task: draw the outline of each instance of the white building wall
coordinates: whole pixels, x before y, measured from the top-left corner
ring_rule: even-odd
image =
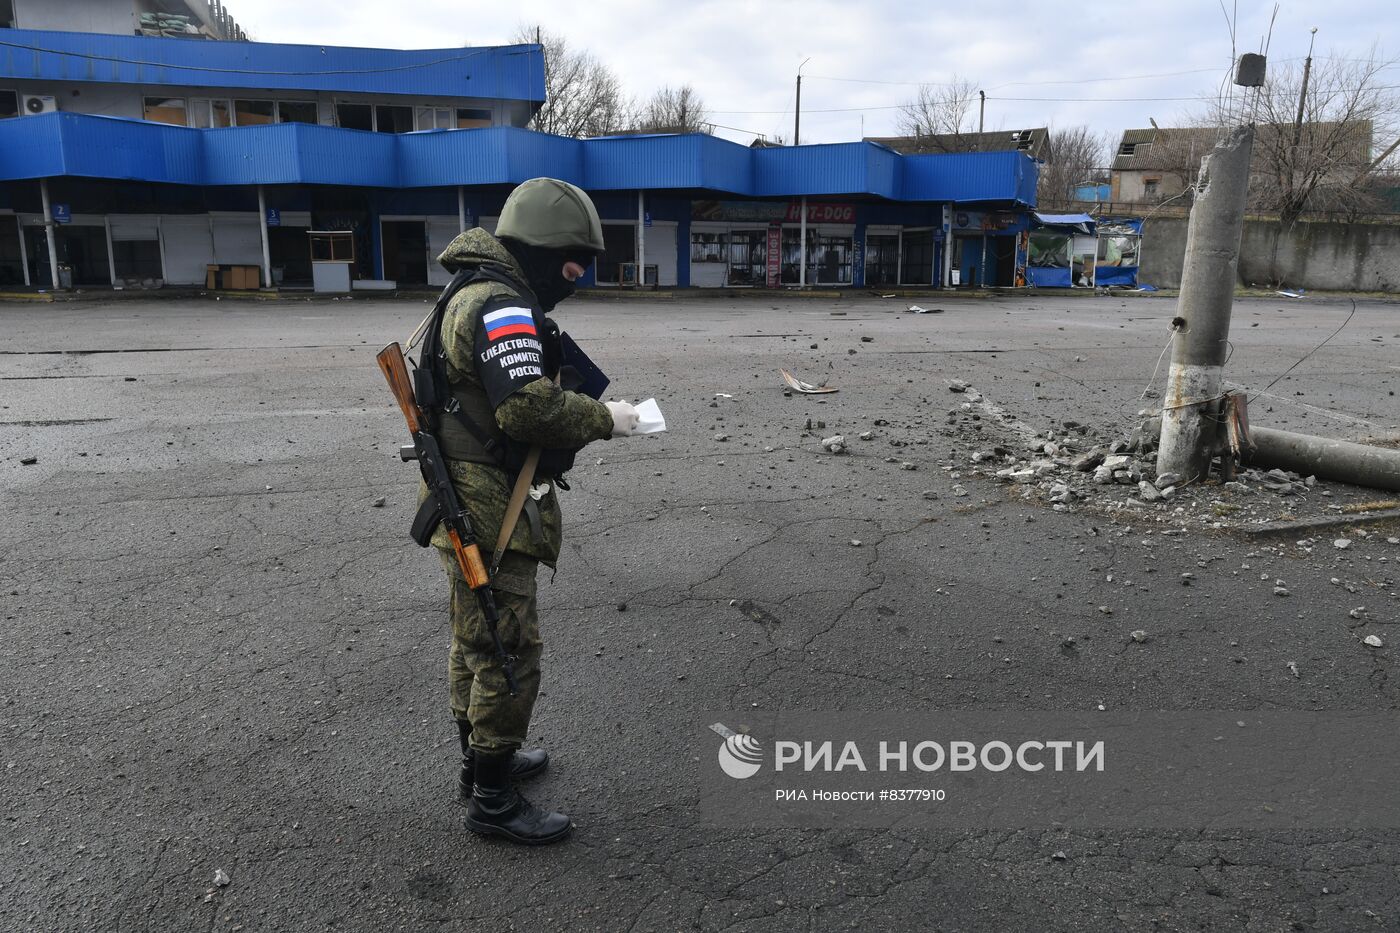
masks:
[[[17,28],[126,35],[134,35],[138,22],[135,3],[129,0],[19,0],[13,0]]]

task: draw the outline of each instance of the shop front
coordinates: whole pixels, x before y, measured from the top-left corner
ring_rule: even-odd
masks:
[[[856,267],[856,207],[851,204],[808,202],[805,257],[802,244],[802,205],[800,201],[695,201],[691,203],[690,242],[690,284],[695,287],[776,287],[806,285],[847,286],[854,284]]]
[[[1028,243],[1026,235],[1027,219],[1020,213],[954,210],[952,220],[952,241],[949,286],[968,288],[1007,288],[1025,286]]]

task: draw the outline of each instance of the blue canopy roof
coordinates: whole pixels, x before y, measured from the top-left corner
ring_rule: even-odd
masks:
[[[0,78],[126,84],[286,90],[306,90],[511,100],[541,102],[545,99],[543,57],[540,45],[406,50],[202,40],[35,30],[0,29]]]
[[[541,174],[564,179],[590,190],[694,190],[757,197],[816,195],[868,196],[893,201],[1034,204],[1037,173],[1036,162],[1019,152],[903,156],[875,144],[858,143],[755,149],[702,134],[576,140],[508,126],[395,135],[297,123],[228,128],[197,129],[129,119],[62,112],[0,121],[0,181],[68,176],[192,185],[315,184],[394,188],[513,184]]]

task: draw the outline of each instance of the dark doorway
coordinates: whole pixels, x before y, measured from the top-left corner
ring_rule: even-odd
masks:
[[[1014,278],[1015,270],[1016,236],[998,236],[991,239],[992,259],[995,267],[989,270],[988,277],[990,282],[996,287],[1013,287],[1015,283]]]
[[[89,285],[110,285],[111,281],[108,259],[105,228],[96,226],[60,226],[55,232],[58,264],[71,267],[71,282],[72,286]],[[47,240],[43,226],[25,227],[25,241],[28,252],[32,282],[38,287],[52,288]]]
[[[0,216],[0,285],[11,286],[24,284],[24,275],[20,243],[20,229],[14,216]]]
[[[899,239],[898,235],[867,235],[867,242],[865,277],[865,284],[870,287],[898,284]]]
[[[270,260],[275,285],[295,287],[311,287],[312,281],[308,228],[297,226],[268,227]]]
[[[597,263],[597,276],[596,281],[600,284],[617,284],[620,280],[620,265],[634,262],[636,255],[636,225],[603,224],[605,251]]]
[[[142,285],[154,284],[154,280],[162,278],[162,271],[159,242],[155,240],[118,240],[112,244],[118,279],[127,282],[139,281]]]
[[[394,280],[400,285],[426,285],[428,252],[426,225],[423,221],[382,221],[382,243],[385,277]]]
[[[903,236],[903,257],[902,284],[932,284],[934,243],[932,230],[922,231],[906,231]]]

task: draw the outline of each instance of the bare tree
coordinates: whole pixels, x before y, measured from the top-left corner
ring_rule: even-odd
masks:
[[[564,136],[581,137],[606,135],[617,132],[627,124],[629,103],[615,74],[589,52],[570,48],[564,36],[533,26],[523,26],[516,32],[515,41],[519,43],[535,43],[537,35],[543,48],[545,79],[545,102],[531,121],[531,126],[538,131]]]
[[[1104,134],[1096,133],[1083,125],[1050,130],[1046,150],[1047,162],[1041,166],[1038,187],[1038,204],[1042,207],[1067,207],[1073,199],[1073,189],[1080,184],[1097,184],[1107,180],[1107,156],[1109,141]]]
[[[1295,63],[1271,65],[1269,76],[1257,99],[1245,98],[1257,125],[1250,186],[1250,201],[1252,209],[1278,213],[1283,227],[1291,226],[1306,210],[1356,212],[1375,208],[1368,181],[1385,163],[1372,155],[1375,141],[1386,147],[1400,129],[1400,99],[1385,80],[1384,69],[1393,63],[1381,59],[1374,47],[1365,59],[1350,59],[1336,55],[1314,59],[1304,95],[1302,66]],[[1229,106],[1216,104],[1211,111],[1211,123],[1221,127],[1239,121],[1238,107],[1232,115]]]
[[[930,137],[927,146],[918,147],[923,151],[946,152],[960,152],[973,151],[977,143],[976,128],[977,88],[971,81],[955,76],[949,84],[921,84],[914,98],[903,105],[896,119],[896,126],[902,135],[912,137]]]
[[[633,121],[633,129],[643,132],[680,133],[711,132],[707,121],[709,114],[698,94],[689,84],[674,88],[664,85],[640,108]]]

